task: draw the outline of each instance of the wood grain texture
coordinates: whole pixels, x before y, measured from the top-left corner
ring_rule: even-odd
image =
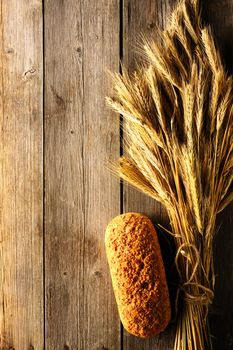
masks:
[[[131,71],[135,68],[135,64],[140,58],[139,54],[137,53],[141,35],[150,37],[156,35],[156,27],[165,28],[169,16],[174,5],[175,1],[169,0],[164,1],[160,0],[148,0],[144,1],[136,0],[125,0],[123,10],[123,62]],[[156,225],[159,223],[168,226],[168,220],[165,212],[161,205],[138,191],[125,184],[123,192],[123,212],[133,211],[142,213],[150,217]],[[174,326],[169,326],[166,331],[162,333],[158,336],[147,339],[140,339],[133,336],[124,331],[123,340],[123,350],[152,350],[150,349],[168,350],[173,348]],[[161,232],[157,232],[161,240],[165,242]],[[165,250],[170,248],[165,243]]]
[[[147,340],[141,340],[120,330],[120,323],[113,294],[104,246],[104,232],[108,222],[122,210],[140,212],[150,217],[156,223],[168,226],[167,214],[158,203],[124,184],[122,192],[118,180],[113,177],[106,168],[109,159],[116,160],[120,152],[119,118],[105,107],[104,97],[110,93],[111,82],[105,70],[118,71],[120,52],[124,63],[132,71],[138,58],[137,47],[141,35],[155,35],[156,26],[165,27],[176,0],[54,0],[44,0],[44,30],[42,26],[42,0],[1,0],[0,12],[1,61],[0,74],[0,280],[0,350],[169,350],[173,348],[174,325],[169,326],[165,333]],[[219,228],[215,242],[216,290],[214,303],[210,311],[211,331],[213,335],[214,350],[231,350],[233,346],[233,259],[232,204],[218,219]],[[228,70],[233,73],[233,0],[202,0],[204,21],[210,24]],[[164,234],[158,231],[164,257],[170,247]],[[43,31],[44,35],[44,125],[43,118]],[[171,274],[172,260],[165,259],[167,273]],[[44,214],[43,209],[43,185],[44,189]],[[43,278],[45,283],[45,296],[43,288]],[[43,233],[43,213],[44,217],[44,238]]]
[[[119,5],[117,0],[92,1],[84,0],[57,1],[45,0],[45,171],[45,248],[46,320],[46,341],[47,349],[114,350],[120,349],[120,325],[110,281],[104,246],[104,234],[108,221],[120,211],[120,195],[119,182],[107,171],[106,166],[109,159],[116,159],[119,155],[119,119],[105,108],[105,96],[110,92],[110,81],[105,70],[119,70]]]
[[[216,275],[215,296],[214,302],[210,310],[209,315],[211,329],[211,333],[213,337],[213,346],[214,350],[229,350],[233,349],[233,294],[232,292],[233,284],[233,206],[232,204],[218,217],[216,237],[214,244],[215,270]],[[228,71],[233,73],[233,38],[232,34],[233,30],[233,0],[227,0],[220,2],[217,0],[202,2],[203,14],[203,19],[207,24],[211,25],[215,40],[219,48],[223,60]]]
[[[233,298],[232,294],[233,278],[233,257],[232,212],[233,206],[231,205],[218,219],[219,228],[215,242],[215,258],[216,280],[215,299],[209,314],[214,350],[229,350],[233,348],[233,319],[232,315],[233,309]],[[152,1],[148,0],[144,2],[125,0],[124,5],[124,18],[123,22],[124,30],[123,43],[124,47],[123,60],[131,70],[135,67],[135,59],[140,59],[135,51],[140,33],[147,36],[154,35],[154,30],[157,26],[161,27],[165,27],[170,13],[176,2],[175,0],[167,1]],[[221,2],[215,1],[202,1],[203,15],[204,22],[211,25],[213,30],[214,36],[219,47],[228,71],[233,72],[233,67],[232,63],[233,55],[233,41],[232,37],[233,23],[233,0]],[[165,226],[168,224],[166,214],[159,204],[126,185],[124,185],[124,211],[136,211],[141,212],[151,217],[155,223],[161,222]],[[152,338],[147,341],[138,339],[124,332],[124,344],[123,349],[146,350],[157,349],[166,350],[173,349],[173,337],[175,330],[175,326],[167,328],[166,332],[157,337]],[[165,254],[168,247],[164,243],[164,239],[160,234],[162,244],[164,247]],[[170,273],[169,264],[166,260],[168,274]]]
[[[12,0],[8,1],[1,1],[0,34],[1,38],[0,99],[0,200],[1,204],[0,219],[0,342],[1,349],[43,349],[43,228],[42,224],[43,220],[43,180],[42,135],[43,118],[42,107],[43,65],[42,42],[42,1],[20,0]]]

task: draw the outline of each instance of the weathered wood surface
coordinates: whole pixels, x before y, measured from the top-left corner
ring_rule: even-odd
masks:
[[[216,280],[215,297],[213,305],[210,312],[210,317],[211,330],[213,338],[213,345],[214,349],[219,350],[223,349],[229,350],[233,349],[233,295],[232,291],[233,287],[233,203],[219,216],[217,225],[218,229],[214,246],[215,266]],[[214,0],[203,2],[203,17],[206,23],[211,25],[216,42],[220,50],[222,58],[228,71],[233,73],[233,1],[229,0],[223,1]]]
[[[105,108],[105,97],[110,89],[110,82],[105,70],[119,70],[119,4],[117,0],[92,1],[88,0],[52,1],[46,0],[44,8],[45,14],[45,143],[45,287],[46,298],[45,302],[46,312],[45,327],[46,345],[49,350],[70,349],[120,349],[120,323],[117,314],[105,255],[104,240],[105,227],[110,219],[119,213],[120,207],[119,181],[112,176],[106,168],[107,162],[119,156],[119,118]]]
[[[43,183],[42,130],[43,124],[42,95],[43,79],[42,24],[42,1],[20,0],[13,0],[9,1],[1,1],[0,38],[1,42],[0,95],[0,199],[0,295],[0,349],[14,349],[18,350],[29,349],[43,349],[44,338],[43,333],[43,232],[42,228],[43,220]]]
[[[43,2],[39,0],[1,0],[1,37],[0,152],[1,156],[0,189],[1,211],[0,234],[0,350],[9,350],[172,350],[175,325],[169,326],[165,333],[147,340],[139,340],[121,329],[111,285],[104,247],[104,232],[109,219],[123,211],[137,211],[148,215],[156,223],[168,224],[166,214],[159,204],[124,184],[122,189],[118,180],[106,170],[106,163],[120,156],[120,129],[119,118],[105,107],[104,97],[111,91],[111,84],[105,70],[119,70],[119,59],[132,71],[135,66],[135,60],[139,58],[136,47],[141,35],[154,35],[156,27],[165,27],[176,0],[66,0],[47,0]],[[216,285],[216,298],[210,313],[211,328],[215,350],[229,350],[233,348],[233,268],[233,226],[232,205],[219,218],[220,226],[215,245]],[[233,0],[203,0],[203,18],[212,25],[214,34],[229,71],[233,72]],[[158,233],[165,252],[169,246],[163,233]],[[166,261],[170,281],[172,261]]]
[[[174,1],[165,0],[147,0],[143,1],[137,0],[124,0],[123,19],[123,61],[130,71],[134,70],[136,61],[141,59],[138,49],[142,35],[149,37],[156,34],[156,27],[164,28],[173,5],[174,5]],[[125,212],[130,211],[140,212],[146,214],[156,223],[162,223],[166,226],[167,224],[167,220],[165,212],[161,205],[152,199],[129,186],[125,184],[123,194],[123,209]],[[158,349],[165,350],[172,349],[172,347],[174,336],[174,327],[169,326],[166,332],[150,339],[139,339],[124,331],[123,342],[123,349],[128,350],[154,350]],[[157,232],[161,237],[162,233]]]
[[[233,348],[233,295],[232,291],[233,283],[233,221],[232,217],[233,204],[218,218],[219,230],[215,242],[215,256],[216,284],[215,299],[210,311],[210,323],[214,350],[229,350]],[[155,35],[155,31],[157,26],[164,28],[168,22],[169,16],[173,8],[177,2],[176,0],[159,0],[155,1],[151,0],[142,1],[136,0],[124,0],[123,33],[123,60],[129,69],[133,70],[135,65],[135,60],[141,58],[137,52],[137,41],[141,33],[148,36]],[[204,22],[212,25],[214,35],[225,63],[228,71],[233,72],[233,0],[221,2],[215,0],[202,2],[203,14],[203,18]],[[162,223],[166,227],[168,224],[166,213],[162,207],[147,197],[128,186],[124,184],[123,199],[123,207],[124,211],[136,211],[144,213],[152,218],[155,223]],[[175,325],[169,327],[163,334],[148,340],[139,340],[124,331],[123,345],[123,349],[132,350],[166,350],[173,349],[173,341],[175,330]],[[165,252],[169,247],[164,240],[162,232],[158,232],[158,233]],[[171,261],[167,261],[167,273],[172,280]],[[175,292],[170,284],[171,293]]]

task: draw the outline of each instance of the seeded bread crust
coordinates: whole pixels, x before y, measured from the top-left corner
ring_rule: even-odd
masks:
[[[126,213],[115,218],[110,222],[106,230],[105,241],[107,257],[110,268],[111,277],[115,296],[118,307],[121,320],[124,327],[128,332],[136,336],[143,337],[147,337],[158,334],[165,329],[169,322],[171,317],[171,311],[168,291],[164,267],[159,244],[156,232],[152,223],[147,217],[137,213]]]

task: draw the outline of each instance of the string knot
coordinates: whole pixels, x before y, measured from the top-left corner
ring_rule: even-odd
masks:
[[[213,290],[209,286],[210,284],[208,280],[201,261],[200,254],[196,246],[188,243],[184,243],[178,248],[175,260],[176,267],[181,281],[185,281],[179,285],[177,293],[177,301],[181,290],[183,293],[185,303],[190,304],[206,305],[207,306],[212,303],[214,296]],[[204,275],[206,278],[206,285],[203,285],[200,281],[199,283],[197,274],[200,269],[202,270]],[[180,267],[181,263],[179,258],[182,257],[182,271]]]

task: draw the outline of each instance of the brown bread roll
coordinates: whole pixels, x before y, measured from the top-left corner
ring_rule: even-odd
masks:
[[[111,278],[121,320],[124,327],[128,332],[136,336],[147,337],[157,334],[164,330],[170,321],[171,311],[168,291],[164,267],[159,244],[156,232],[152,223],[147,217],[137,213],[127,213],[116,217],[110,222],[106,230],[105,241],[107,257],[110,268]]]

